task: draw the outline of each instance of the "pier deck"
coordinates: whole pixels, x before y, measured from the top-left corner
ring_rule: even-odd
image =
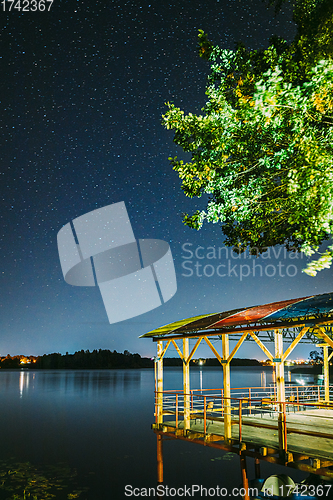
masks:
[[[295,413],[289,413],[286,420],[287,434],[287,450],[291,453],[296,453],[319,459],[333,461],[333,409],[316,409]],[[246,446],[251,445],[257,448],[266,448],[279,449],[277,413],[269,413],[259,416],[243,416],[242,425],[241,443]],[[219,439],[224,440],[224,423],[222,418],[207,417],[206,434],[204,430],[204,418],[191,419],[190,429],[187,429],[186,435],[190,441],[192,436],[199,437],[199,435],[206,436],[206,441]],[[239,419],[232,418],[231,440],[239,443]],[[184,421],[179,421],[177,428],[175,421],[164,422],[164,429],[170,431],[184,428]]]

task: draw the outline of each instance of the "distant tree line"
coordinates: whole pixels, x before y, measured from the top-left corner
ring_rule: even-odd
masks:
[[[230,363],[231,366],[262,366],[262,363],[255,359],[239,358],[232,358],[231,362]],[[204,361],[205,366],[221,366],[221,365],[217,358],[208,358]]]
[[[142,357],[138,354],[132,354],[125,350],[123,354],[115,351],[96,349],[91,352],[87,350],[78,351],[73,354],[66,353],[65,355],[58,353],[45,354],[41,356],[21,356],[23,355],[12,356],[8,355],[0,359],[0,367],[10,369],[21,368],[23,367],[37,369],[96,369],[119,368],[149,368],[153,367],[153,359]]]
[[[73,354],[66,353],[65,355],[58,353],[45,354],[41,356],[26,356],[20,355],[12,356],[8,355],[0,358],[0,367],[7,369],[14,369],[23,367],[37,369],[106,369],[119,368],[123,369],[130,368],[153,368],[154,364],[154,359],[143,357],[136,353],[132,354],[126,350],[122,353],[103,349],[96,349],[91,352],[87,350],[78,351]],[[254,359],[249,359],[233,358],[230,364],[236,366],[261,366],[260,362]],[[179,357],[175,358],[169,358],[165,357],[163,360],[164,366],[182,366],[182,361]],[[207,366],[221,366],[219,362],[216,358],[207,358],[202,361]],[[191,360],[191,365],[197,365],[199,360]]]
[[[132,354],[126,350],[122,353],[117,352],[104,349],[96,349],[91,352],[89,350],[83,351],[85,350],[78,351],[73,354],[67,354],[63,355],[59,353],[45,354],[42,356],[38,357],[34,367],[42,369],[98,369],[127,368],[149,368],[153,367],[153,359],[141,357],[138,353]]]

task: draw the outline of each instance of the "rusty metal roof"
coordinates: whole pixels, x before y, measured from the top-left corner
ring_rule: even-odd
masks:
[[[243,332],[247,330],[271,330],[275,328],[292,328],[306,324],[311,325],[328,323],[333,322],[333,293],[325,293],[327,294],[316,295],[300,298],[285,300],[257,306],[242,308],[224,312],[205,314],[189,318],[174,322],[151,331],[141,336],[141,338],[153,338],[157,339],[175,337],[181,337],[193,336],[196,334],[211,334]]]

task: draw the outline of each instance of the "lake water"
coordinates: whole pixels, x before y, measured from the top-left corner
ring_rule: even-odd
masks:
[[[126,484],[139,488],[156,486],[156,436],[150,427],[154,420],[154,372],[149,369],[136,370],[60,370],[0,371],[1,403],[0,420],[1,438],[0,457],[4,470],[12,460],[13,468],[22,472],[22,464],[29,462],[34,470],[43,475],[48,466],[57,466],[61,463],[72,473],[77,472],[77,477],[66,479],[64,489],[56,490],[57,499],[77,498],[85,500],[123,499]],[[238,456],[215,449],[182,441],[164,441],[164,483],[172,487],[197,484],[230,488],[240,486],[241,480]],[[233,387],[260,386],[272,382],[272,368],[231,367],[231,383]],[[222,371],[217,366],[191,369],[191,388],[219,388],[222,383]],[[182,389],[182,369],[167,367],[164,372],[164,389]],[[262,477],[279,472],[289,473],[296,482],[306,476],[301,472],[262,463]],[[250,478],[255,476],[253,462],[248,459],[248,473]],[[0,488],[0,498],[14,498]],[[21,476],[17,473],[13,485]],[[60,477],[62,472],[54,472]],[[68,497],[69,492],[76,496]]]

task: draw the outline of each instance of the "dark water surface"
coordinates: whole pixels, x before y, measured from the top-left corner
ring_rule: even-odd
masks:
[[[6,461],[11,457],[18,463],[29,462],[38,468],[63,463],[78,472],[76,480],[79,486],[86,486],[90,489],[77,496],[82,500],[100,500],[128,498],[124,494],[126,484],[139,488],[156,486],[156,436],[150,427],[154,420],[154,372],[149,369],[135,370],[60,370],[0,371],[1,402],[0,421],[1,436],[0,459]],[[212,487],[218,486],[229,488],[240,486],[241,481],[239,457],[219,450],[181,441],[164,441],[164,483],[172,487],[196,484]],[[272,381],[271,368],[241,367],[231,367],[231,383],[233,387],[243,387],[267,385]],[[191,370],[191,388],[219,388],[222,383],[221,368],[204,367]],[[165,368],[164,389],[182,389],[182,368]],[[292,476],[296,482],[306,475],[293,470],[262,463],[262,476],[284,472]],[[253,462],[248,459],[248,471],[250,478],[254,476]],[[66,498],[59,489],[59,498]]]

